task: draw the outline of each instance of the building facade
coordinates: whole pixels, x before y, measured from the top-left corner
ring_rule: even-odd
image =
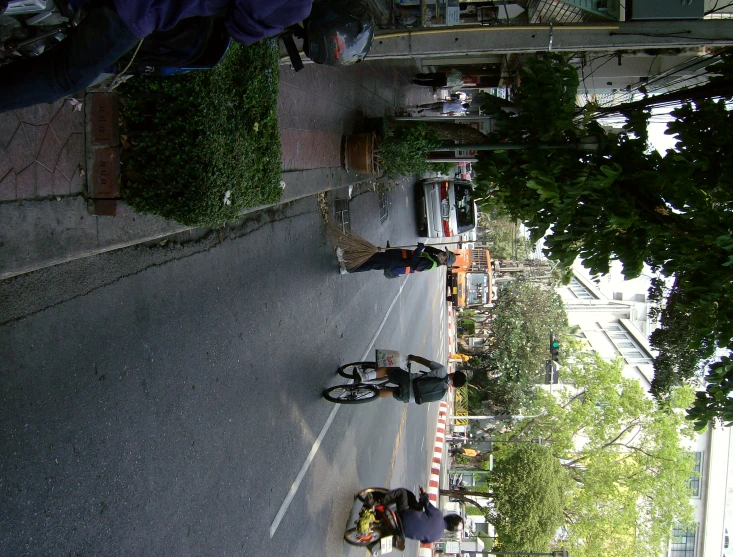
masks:
[[[577,328],[576,336],[584,340],[590,348],[604,358],[611,359],[621,357],[624,362],[623,375],[638,380],[647,391],[653,378],[653,354],[647,339],[652,330],[648,318],[648,306],[644,293],[632,294],[613,293],[610,297],[602,292],[579,268],[569,285],[558,288],[558,292],[564,302],[570,326]],[[695,510],[695,529],[676,529],[667,552],[668,557],[719,557],[724,555],[726,497],[728,488],[729,458],[731,447],[731,428],[709,428],[704,432],[698,435],[689,449],[694,453],[697,475],[690,480],[693,491],[692,503]]]

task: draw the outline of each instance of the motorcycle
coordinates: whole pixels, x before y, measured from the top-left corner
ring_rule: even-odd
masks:
[[[405,544],[405,538],[401,521],[394,504],[384,505],[384,498],[388,491],[388,489],[377,487],[363,489],[354,497],[354,501],[344,536],[345,541],[351,545],[364,547],[374,556],[383,555],[391,552],[395,549],[404,552]]]
[[[53,47],[65,38],[70,30],[77,25],[83,16],[83,12],[62,1],[57,2],[53,0],[11,0],[7,2],[0,0],[0,65],[11,63],[19,57],[37,56],[46,50]]]
[[[301,69],[303,65],[293,37],[303,39],[303,51],[315,63],[329,65],[349,65],[362,61],[370,49],[374,34],[374,23],[368,3],[364,0],[320,0],[314,4],[311,14],[303,23],[283,30],[279,38],[285,45],[295,70]],[[190,71],[213,68],[225,54],[230,43],[223,16],[185,18],[171,30],[156,32],[147,37],[133,55],[129,55],[108,71],[112,74],[174,75]],[[80,8],[65,0],[0,0],[0,65],[11,63],[19,58],[37,56],[65,39],[69,33],[84,17],[83,1]]]
[[[229,48],[230,40],[223,16],[185,18],[171,30],[156,32],[148,36],[136,50],[125,56],[106,72],[102,79],[121,74],[136,74],[165,76],[185,73],[190,71],[210,69],[217,65]],[[65,39],[84,17],[84,7],[75,8],[62,0],[0,0],[0,65],[12,63],[20,58],[36,57]]]

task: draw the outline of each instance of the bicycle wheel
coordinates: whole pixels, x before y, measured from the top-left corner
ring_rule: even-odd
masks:
[[[379,397],[379,389],[371,385],[357,384],[351,385],[342,385],[336,386],[326,389],[323,393],[324,398],[334,403],[347,404],[357,404],[369,402]]]
[[[363,370],[372,369],[376,369],[376,362],[352,362],[354,363],[347,364],[338,368],[337,373],[342,376],[346,378],[355,379],[360,379],[356,372],[356,368],[359,368]]]
[[[368,546],[378,541],[381,537],[381,533],[375,529],[370,530],[367,534],[363,535],[358,532],[356,528],[352,528],[345,531],[344,538],[347,543],[357,546]]]

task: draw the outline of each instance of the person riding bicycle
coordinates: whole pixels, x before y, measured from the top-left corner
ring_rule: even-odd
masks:
[[[441,539],[445,530],[456,531],[462,527],[463,521],[460,515],[454,514],[444,515],[430,501],[428,495],[421,486],[419,500],[415,497],[414,493],[405,488],[394,489],[385,494],[382,503],[386,506],[395,503],[402,522],[404,537],[428,543]],[[365,504],[371,506],[375,501],[370,493]]]
[[[449,375],[444,365],[426,358],[410,354],[407,358],[407,362],[414,362],[429,368],[430,372],[413,374],[399,367],[382,367],[370,370],[357,369],[356,372],[362,382],[373,379],[388,377],[390,382],[394,383],[397,387],[387,387],[381,390],[379,394],[380,398],[392,396],[396,399],[406,403],[413,401],[418,404],[442,400],[451,384],[456,388],[463,386],[466,382],[466,376],[461,370]]]

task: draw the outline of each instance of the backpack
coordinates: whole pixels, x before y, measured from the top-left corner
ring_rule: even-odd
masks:
[[[440,378],[436,377],[426,377],[424,376],[413,379],[412,385],[415,401],[418,405],[427,402],[432,402],[441,400],[445,395],[448,389],[449,377]]]

